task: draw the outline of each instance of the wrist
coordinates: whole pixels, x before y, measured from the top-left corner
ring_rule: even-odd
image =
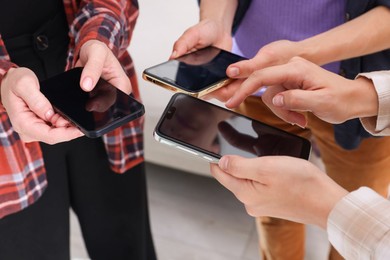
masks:
[[[318,40],[311,38],[309,38],[304,40],[296,42],[296,50],[298,51],[297,56],[299,56],[316,64],[320,66],[325,64],[328,63],[326,59],[327,55],[324,54],[324,49],[320,47],[322,46],[316,41]]]
[[[222,0],[213,0],[209,1],[203,0],[200,3],[200,21],[207,20],[211,20],[222,26],[223,30],[231,34],[233,23],[234,16],[237,9],[238,4],[238,0],[228,0],[230,1]]]
[[[350,118],[355,118],[370,117],[378,115],[378,110],[379,104],[378,95],[373,84],[372,80],[365,77],[359,77],[352,81],[354,85],[353,92],[351,99],[352,103],[351,110],[351,114]]]
[[[331,212],[339,201],[341,201],[349,192],[340,186],[326,175],[324,175],[324,179],[320,180],[320,185],[322,185],[325,196],[323,196],[318,208],[318,212],[314,215],[317,217],[314,224],[326,230],[327,226],[328,219]]]
[[[7,79],[12,72],[16,69],[15,67],[11,67],[11,69],[10,67],[6,73],[2,75],[2,77],[0,85],[0,102],[1,106],[3,104],[2,102],[2,98],[4,89],[3,85],[7,80]]]

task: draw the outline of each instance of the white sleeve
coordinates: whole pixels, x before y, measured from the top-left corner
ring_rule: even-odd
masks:
[[[379,106],[378,107],[378,115],[374,117],[362,118],[360,119],[365,129],[369,132],[374,135],[390,135],[390,71],[375,71],[377,72],[361,73],[356,77],[364,77],[368,78],[372,80],[376,91],[378,95]]]
[[[390,259],[390,202],[372,190],[366,187],[363,187],[350,193],[337,203],[329,215],[327,225],[327,231],[330,242],[345,259]]]

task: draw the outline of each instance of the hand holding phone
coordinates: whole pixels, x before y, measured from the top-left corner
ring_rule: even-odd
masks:
[[[213,46],[210,46],[205,48],[192,52],[177,58],[152,67],[143,71],[143,78],[146,80],[154,83],[172,91],[185,93],[197,97],[203,96],[229,83],[230,81],[226,74],[226,69],[230,64],[247,59],[237,55],[218,48]]]
[[[77,67],[41,82],[40,83],[41,91],[52,104],[55,110],[62,116],[77,127],[88,137],[92,138],[99,137],[128,122],[136,119],[144,114],[144,106],[130,95],[126,94],[101,78],[97,83],[94,89],[90,92],[83,91],[80,86],[81,67]]]

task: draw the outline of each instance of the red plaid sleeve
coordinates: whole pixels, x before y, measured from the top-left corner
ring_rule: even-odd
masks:
[[[90,39],[96,39],[106,43],[118,57],[129,76],[132,83],[134,97],[139,98],[139,92],[132,62],[127,50],[138,13],[138,5],[136,0],[106,0],[94,1],[64,0],[65,9],[70,27],[70,34],[71,40],[68,63],[68,67],[72,65],[75,56],[83,43]],[[4,108],[0,104],[0,218],[23,209],[35,202],[41,195],[47,186],[46,176],[41,151],[38,143],[32,143],[26,144],[21,141],[18,135],[13,129]],[[103,138],[113,170],[119,173],[123,172],[137,164],[143,160],[142,123],[142,118],[112,132]],[[3,42],[0,37],[0,82],[7,71],[12,67],[16,67],[10,60]]]
[[[74,0],[72,1],[66,1],[65,9],[70,21],[75,13],[76,14],[71,24],[70,29],[71,47],[68,59],[68,68],[73,67],[77,59],[80,48],[87,40],[95,39],[105,43],[113,52],[121,63],[129,78],[132,84],[133,96],[140,101],[140,95],[133,63],[131,58],[127,51],[138,14],[138,2],[135,0],[103,0],[81,1]],[[111,166],[115,172],[122,173],[139,163],[143,161],[143,117],[119,128],[107,134],[103,138]]]
[[[46,178],[41,151],[38,143],[25,144],[20,139],[18,134],[13,130],[6,112],[2,105],[0,105],[0,218],[18,211],[32,204],[41,196],[47,185]],[[10,60],[3,42],[0,37],[0,82],[7,71],[12,67],[17,67]]]

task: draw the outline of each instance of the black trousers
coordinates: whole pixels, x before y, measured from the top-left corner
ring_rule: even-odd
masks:
[[[0,221],[0,259],[4,260],[55,259],[69,259],[69,207],[72,207],[79,220],[87,249],[91,259],[156,259],[149,224],[144,163],[143,163],[123,174],[116,174],[110,170],[103,144],[100,139],[90,139],[83,137],[72,141],[51,146],[45,144],[41,144],[47,169],[49,186],[41,198],[33,205],[18,213],[9,216]]]
[[[83,137],[68,142],[52,145],[41,144],[48,178],[48,188],[36,203],[22,211],[0,220],[0,260],[7,260],[53,260],[69,259],[69,207],[73,209],[79,219],[84,240],[91,259],[116,260],[126,259],[133,260],[156,260],[150,229],[145,174],[145,168],[143,163],[123,174],[118,174],[111,171],[105,149],[101,139],[91,139]],[[27,35],[4,41],[12,59],[17,65],[31,68],[40,79],[62,72],[64,67],[67,47],[67,27],[63,14],[61,20],[57,17],[41,28],[32,36]]]

